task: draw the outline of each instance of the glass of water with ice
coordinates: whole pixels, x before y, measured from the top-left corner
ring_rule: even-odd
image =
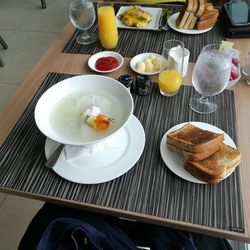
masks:
[[[231,69],[231,65],[232,57],[230,52],[226,49],[220,49],[220,44],[212,44],[204,47],[201,52],[195,65],[192,76],[192,83],[195,89],[201,96],[196,95],[190,99],[190,106],[192,110],[201,114],[206,114],[214,112],[217,108],[217,104],[210,101],[210,97],[217,95],[223,91],[227,86],[229,80]]]
[[[88,30],[93,24],[96,18],[96,16],[94,6],[92,1],[90,0],[70,0],[69,5],[69,13],[70,19],[73,25],[77,28],[83,32],[81,34],[77,36],[76,41],[80,44],[87,45],[85,44],[90,44],[96,41],[98,37],[94,34],[89,33]]]

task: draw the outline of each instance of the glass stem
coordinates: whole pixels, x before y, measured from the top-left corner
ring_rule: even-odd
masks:
[[[88,37],[89,35],[87,30],[82,30],[82,36],[84,37]]]
[[[208,102],[208,98],[204,96],[203,95],[200,99],[201,102],[203,103],[207,103]]]

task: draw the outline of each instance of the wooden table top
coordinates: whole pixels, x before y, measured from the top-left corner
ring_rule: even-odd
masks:
[[[87,66],[87,61],[90,55],[70,54],[65,54],[61,53],[63,47],[74,31],[72,24],[68,23],[63,29],[59,36],[44,55],[39,61],[18,89],[14,96],[10,100],[2,112],[0,118],[0,143],[2,144],[10,132],[44,79],[49,72],[55,72],[73,74],[94,74]],[[165,220],[165,225],[202,233],[240,240],[250,242],[250,195],[249,190],[250,186],[249,182],[250,168],[247,163],[250,162],[250,155],[248,151],[250,147],[250,134],[248,130],[250,126],[250,113],[248,110],[250,106],[250,87],[246,83],[246,79],[242,78],[235,86],[235,97],[237,118],[238,146],[242,153],[242,162],[240,167],[241,183],[245,222],[245,233],[230,232],[187,223],[169,220]],[[158,224],[162,224],[160,218],[151,217],[146,215],[122,211],[116,209],[98,206],[91,204],[83,204],[73,201],[58,199],[54,199],[50,197],[46,197],[35,194],[22,192],[1,187],[0,191],[28,197],[86,209],[96,210],[97,212],[106,213]],[[241,50],[241,62],[244,62],[249,49],[250,39],[230,39],[235,43],[235,48]],[[116,79],[120,75],[126,73],[134,75],[129,66],[130,58],[126,58],[123,65],[119,70],[106,75]],[[193,66],[190,62],[188,74],[184,80],[184,84],[189,84],[191,81],[191,77]],[[156,77],[152,79],[156,81]]]

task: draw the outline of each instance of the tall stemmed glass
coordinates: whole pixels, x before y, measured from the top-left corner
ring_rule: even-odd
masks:
[[[230,75],[231,67],[231,54],[229,50],[225,49],[220,49],[220,44],[212,44],[204,47],[201,52],[195,65],[192,76],[192,83],[195,89],[198,93],[202,95],[201,97],[195,96],[190,99],[190,106],[194,111],[202,114],[206,114],[214,112],[217,108],[217,104],[209,101],[209,97],[217,95],[223,91],[226,87],[228,83]]]
[[[87,45],[85,44],[90,44],[96,41],[97,37],[95,34],[91,34],[87,31],[93,24],[96,18],[96,16],[94,6],[92,1],[88,0],[70,0],[69,11],[69,13],[70,19],[73,25],[80,30],[84,32],[77,36],[76,41],[80,44]]]

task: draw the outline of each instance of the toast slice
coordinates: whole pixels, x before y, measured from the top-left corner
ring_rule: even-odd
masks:
[[[216,9],[212,9],[214,10],[204,10],[204,11],[200,17],[199,16],[199,21],[201,21],[207,19],[214,19],[218,17],[219,13],[220,12]]]
[[[217,145],[210,149],[206,150],[202,152],[194,153],[186,151],[176,146],[172,145],[168,143],[167,144],[167,148],[172,151],[182,154],[186,162],[187,161],[200,161],[205,159],[206,158],[207,158],[216,152],[220,149],[220,144]]]
[[[192,9],[190,12],[188,17],[183,27],[185,29],[189,29],[189,27],[193,21],[193,20],[195,16],[196,11],[197,13],[198,5],[198,0],[193,0],[193,4]]]
[[[194,13],[192,12],[190,12],[186,21],[183,27],[183,29],[188,29],[193,20],[194,16]],[[193,0],[195,1],[197,0]]]
[[[223,142],[224,138],[224,134],[215,133],[207,130],[204,130],[190,123],[188,123],[176,131],[175,131],[168,134],[167,137],[167,143],[175,146],[179,148],[188,152],[196,153],[203,152],[209,150],[211,150],[216,146]]]
[[[210,28],[214,26],[216,22],[219,15],[219,11],[216,9],[214,9],[212,5],[208,4],[206,4],[204,8],[204,10],[201,16],[199,16],[199,21],[197,21],[196,26],[198,30],[201,30]]]
[[[187,171],[195,177],[199,179],[208,183],[215,184],[219,182],[223,179],[229,174],[240,164],[241,158],[241,152],[237,149],[235,149],[223,143],[222,143],[219,150],[215,153],[207,158],[201,161],[195,162],[190,160],[185,162],[184,166]]]
[[[204,6],[204,11],[209,10],[213,10],[214,8],[212,3],[205,3]]]
[[[195,26],[199,17],[201,16],[203,12],[205,7],[204,2],[204,0],[197,0],[197,8],[194,16],[192,21],[189,26],[189,29],[194,29]]]
[[[214,26],[217,21],[217,18],[212,18],[214,19],[207,19],[200,21],[199,20],[196,24],[197,30],[201,30],[208,29]]]
[[[176,20],[176,24],[177,28],[182,29],[183,29],[186,22],[189,17],[189,14],[193,12],[193,10],[194,0],[187,0],[184,5],[179,15]]]

